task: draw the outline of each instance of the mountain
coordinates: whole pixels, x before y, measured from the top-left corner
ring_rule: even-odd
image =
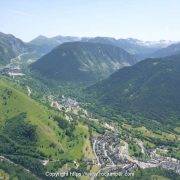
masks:
[[[70,36],[57,36],[50,38],[49,38],[41,35],[36,38],[28,43],[29,45],[33,45],[36,46],[37,49],[44,54],[48,53],[49,52],[54,48],[59,45],[66,42],[72,42],[76,41],[89,42],[107,44],[117,46],[125,50],[131,54],[133,54],[137,56],[139,60],[141,60],[146,57],[147,57],[156,51],[162,49],[160,48],[164,48],[173,43],[172,41],[167,41],[163,40],[157,41],[141,41],[137,39],[130,38],[124,39],[118,39],[107,37],[96,37],[92,38],[88,37],[82,37],[82,38]]]
[[[131,114],[138,115],[164,123],[174,123],[174,125],[179,121],[180,117],[180,75],[180,55],[165,58],[147,59],[138,63],[133,66],[124,68],[114,73],[108,78],[87,89],[88,94],[91,94],[95,100],[98,108],[103,107],[107,107],[113,109],[118,114]]]
[[[59,45],[63,43],[68,42],[78,41],[79,39],[78,37],[64,36],[57,36],[50,38],[40,35],[41,36],[39,36],[28,43],[30,47],[31,46],[32,46],[36,47],[37,51],[42,52],[40,53],[45,54],[49,52],[54,48]]]
[[[163,57],[170,56],[178,54],[180,54],[180,43],[177,43],[173,44],[165,48],[163,48],[159,50],[152,54],[152,57]]]
[[[37,51],[42,54],[45,54],[52,50],[53,48],[59,45],[56,41],[51,40],[51,39],[41,35],[39,36],[28,43],[30,47],[31,46],[35,47],[36,51]]]
[[[174,42],[170,41],[163,41],[165,40],[157,41],[141,41],[137,39],[130,38],[124,39],[118,39],[106,37],[96,37],[94,38],[82,38],[82,41],[92,42],[105,44],[109,44],[120,47],[121,48],[125,50],[131,54],[132,54],[136,55],[139,60],[141,60],[146,57],[147,57],[151,54],[160,49],[166,47]]]
[[[0,32],[0,65],[5,65],[9,63],[12,58],[14,58],[20,54],[26,52],[28,48],[24,42],[10,34],[5,34]]]
[[[131,55],[122,49],[118,47],[110,45],[97,43],[83,42],[73,42],[69,43],[65,43],[52,50],[50,53],[44,56],[40,59],[31,65],[31,69],[36,71],[45,76],[52,79],[64,81],[83,82],[93,82],[106,77],[118,69],[127,66],[131,65],[136,63],[136,59]]]
[[[57,36],[50,38],[41,35],[31,41],[27,43],[26,43],[10,34],[8,34],[0,33],[0,63],[1,65],[5,65],[9,63],[11,59],[16,57],[22,54],[26,54],[21,57],[21,61],[25,61],[32,62],[38,59],[42,56],[48,53],[54,48],[64,43],[69,42],[73,42],[78,41],[96,43],[107,44],[119,47],[136,56],[136,59],[141,60],[146,57],[148,57],[155,52],[159,53],[158,52],[161,48],[165,48],[166,47],[173,42],[169,41],[160,41],[154,42],[148,41],[144,42],[139,40],[130,38],[128,39],[119,39],[104,37],[86,38],[82,38],[70,36]],[[166,48],[164,51],[166,52]]]

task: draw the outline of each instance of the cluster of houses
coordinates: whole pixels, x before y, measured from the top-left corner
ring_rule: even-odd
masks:
[[[147,151],[149,155],[150,159],[145,161],[141,161],[135,158],[136,157],[126,158],[122,157],[120,151],[121,153],[120,139],[117,133],[107,132],[104,135],[92,138],[93,146],[93,150],[95,154],[98,163],[101,167],[101,172],[105,171],[110,173],[114,172],[116,173],[120,172],[123,174],[129,173],[133,172],[136,168],[141,168],[143,169],[155,167],[160,167],[168,170],[172,170],[179,174],[180,174],[180,161],[174,158],[167,157],[163,157],[157,154],[156,155],[156,150],[149,150]]]
[[[78,109],[79,107],[79,103],[75,100],[68,97],[69,98],[67,98],[63,96],[62,97],[62,98],[58,100],[53,100],[52,96],[51,98],[47,98],[51,101],[51,107],[53,107],[59,110],[66,110],[64,109],[69,110]]]
[[[17,76],[21,76],[25,75],[22,73],[20,68],[18,67],[3,67],[5,68],[0,68],[0,74],[13,77]]]
[[[163,163],[162,161],[160,166],[165,169],[172,170],[179,174],[180,174],[180,162],[167,161],[163,161]]]
[[[138,167],[139,166],[135,163],[131,162],[127,159],[123,157],[120,156],[120,139],[118,134],[109,132],[106,132],[103,136],[95,137],[92,139],[93,143],[93,149],[97,159],[98,163],[101,167],[100,174],[103,173],[111,173],[109,174],[118,173],[127,174],[132,173],[134,169]]]
[[[138,168],[138,165],[134,163],[128,163],[130,164],[123,165],[113,166],[109,168],[105,169],[102,170],[101,173],[105,172],[109,174],[114,174],[112,173],[116,174],[119,174],[119,176],[125,175],[126,176],[132,176],[134,175],[133,171]]]
[[[96,155],[98,159],[99,165],[103,166],[116,165],[120,163],[121,161],[119,154],[120,147],[120,143],[119,138],[117,134],[114,134],[106,132],[103,136],[93,138],[93,142],[94,152]]]
[[[65,96],[62,96],[62,99],[60,100],[63,106],[67,108],[79,108],[79,103],[75,100],[68,97],[67,99]]]

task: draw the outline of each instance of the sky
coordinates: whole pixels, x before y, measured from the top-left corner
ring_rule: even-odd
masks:
[[[135,38],[143,40],[148,40],[152,41],[157,40],[167,40],[180,41],[180,0],[0,0],[0,32],[12,34],[25,41],[29,41],[39,35],[44,35],[48,37],[59,35],[86,37],[102,36],[120,38]]]

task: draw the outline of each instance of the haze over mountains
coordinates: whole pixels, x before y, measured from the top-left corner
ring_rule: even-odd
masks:
[[[80,41],[97,43],[106,44],[117,46],[125,50],[129,53],[135,55],[137,60],[141,60],[148,57],[153,56],[155,56],[156,52],[159,53],[162,51],[159,49],[165,48],[169,45],[173,44],[173,41],[159,41],[155,42],[147,41],[146,42],[135,39],[130,38],[128,39],[119,39],[104,37],[87,38],[83,38],[67,36],[58,36],[50,38],[41,35],[31,41],[27,43],[26,43],[12,35],[1,33],[0,36],[0,45],[1,49],[0,54],[1,60],[0,58],[0,63],[5,65],[9,63],[10,59],[21,54],[25,52],[32,53],[31,56],[35,57],[35,59],[37,59],[44,55],[48,53],[54,48],[63,43],[68,42]]]
[[[48,38],[44,36],[41,35],[29,42],[30,45],[34,45],[38,47],[41,52],[45,54],[49,52],[54,48],[59,45],[66,42],[71,42],[78,41],[81,39],[77,37],[65,36],[57,36],[50,38]]]
[[[43,48],[45,53],[46,53],[53,49],[54,47],[59,45],[65,42],[72,42],[77,41],[90,42],[106,44],[117,46],[123,49],[132,54],[139,55],[140,57],[141,58],[146,57],[156,51],[169,45],[173,43],[173,41],[163,41],[165,40],[157,41],[141,41],[137,39],[130,38],[126,39],[118,39],[107,37],[82,37],[62,36],[57,36],[50,38],[48,38],[44,36],[38,36],[38,37],[31,41],[30,40],[30,44],[36,45],[41,47]]]
[[[125,50],[131,54],[132,54],[136,55],[138,59],[142,59],[149,56],[150,55],[154,52],[164,47],[166,47],[172,43],[174,42],[170,41],[162,41],[164,40],[158,41],[143,41],[136,39],[131,38],[125,39],[119,39],[104,37],[97,37],[93,38],[86,38],[82,39],[82,41],[95,42],[97,42],[105,44],[109,44],[117,46]]]
[[[157,51],[152,54],[152,57],[164,57],[172,55],[180,54],[180,43],[176,43],[174,44],[173,44],[165,48],[163,48]]]

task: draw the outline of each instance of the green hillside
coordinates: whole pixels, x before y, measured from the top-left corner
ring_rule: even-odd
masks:
[[[0,152],[1,156],[4,156],[12,161],[17,164],[19,164],[28,169],[38,176],[43,176],[44,172],[46,168],[51,168],[54,163],[50,163],[49,167],[44,167],[42,164],[42,160],[47,160],[58,163],[59,160],[59,167],[67,162],[80,161],[84,155],[83,151],[86,140],[89,136],[88,130],[86,126],[76,121],[69,122],[60,114],[49,110],[45,107],[39,104],[25,94],[22,89],[11,83],[5,80],[0,80],[0,110],[1,108],[0,117]],[[62,126],[61,124],[66,124],[66,126]]]
[[[122,49],[111,45],[100,44],[96,43],[82,42],[72,42],[70,43],[65,43],[59,46],[53,50],[48,54],[44,56],[36,62],[31,65],[31,70],[35,71],[48,78],[60,81],[71,82],[93,82],[106,77],[112,73],[116,70],[125,66],[131,65],[135,63],[136,61],[134,57]]]
[[[180,75],[180,56],[173,56],[168,58],[160,59],[148,59],[141,62],[131,67],[127,67],[120,70],[116,72],[107,79],[95,85],[90,87],[86,92],[91,93],[93,98],[96,99],[96,107],[102,106],[105,114],[105,107],[112,109],[117,114],[127,114],[129,113],[137,116],[139,115],[146,118],[153,119],[164,124],[169,123],[175,126],[179,122],[180,116]],[[139,117],[136,121],[140,121]]]

